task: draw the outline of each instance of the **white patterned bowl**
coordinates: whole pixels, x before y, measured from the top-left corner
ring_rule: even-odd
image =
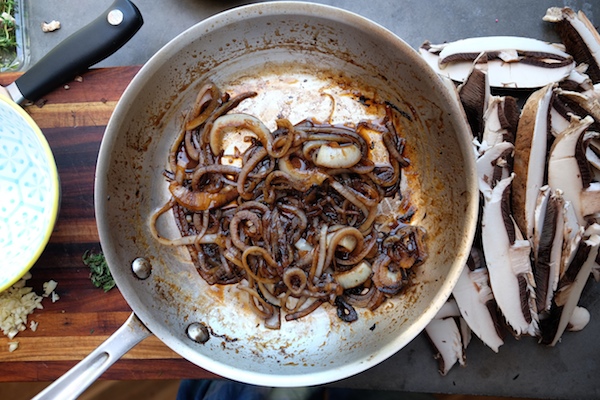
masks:
[[[23,109],[7,98],[0,96],[0,291],[4,290],[20,279],[36,262],[49,240],[58,214],[60,190],[57,168],[50,147],[38,126]]]

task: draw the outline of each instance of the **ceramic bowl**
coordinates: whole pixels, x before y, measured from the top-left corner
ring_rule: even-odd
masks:
[[[20,279],[36,262],[49,240],[58,214],[60,188],[56,164],[50,148],[40,129],[29,115],[20,107],[4,96],[0,96],[0,291],[4,290]]]

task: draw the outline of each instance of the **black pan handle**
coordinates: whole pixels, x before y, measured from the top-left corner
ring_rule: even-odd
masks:
[[[107,11],[90,23],[64,40],[15,81],[22,98],[13,98],[18,104],[26,100],[35,101],[50,91],[73,78],[95,64],[111,55],[124,45],[141,27],[143,23],[143,19],[137,7],[129,0],[115,0]]]

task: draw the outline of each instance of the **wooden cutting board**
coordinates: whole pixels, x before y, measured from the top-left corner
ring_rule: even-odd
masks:
[[[50,381],[56,379],[92,351],[122,325],[130,314],[131,309],[116,288],[106,293],[91,284],[89,270],[82,262],[82,255],[88,250],[99,252],[100,248],[94,212],[94,172],[100,144],[106,125],[115,106],[125,88],[139,70],[139,66],[93,69],[77,80],[55,90],[36,103],[25,108],[42,130],[48,141],[55,157],[61,182],[61,206],[58,220],[47,247],[39,260],[31,270],[33,277],[28,283],[39,294],[43,293],[42,283],[52,279],[58,282],[57,293],[61,298],[54,303],[48,298],[43,299],[43,310],[37,310],[28,318],[39,323],[35,333],[28,329],[18,334],[13,340],[19,342],[18,350],[8,352],[8,339],[0,334],[0,382],[19,381]],[[152,335],[128,353],[105,373],[101,379],[158,379],[213,378],[213,375],[181,358]],[[17,73],[0,73],[0,84],[7,85],[19,77]]]

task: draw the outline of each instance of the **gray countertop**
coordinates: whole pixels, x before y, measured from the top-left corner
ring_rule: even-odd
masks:
[[[580,303],[591,311],[591,323],[581,332],[565,334],[561,343],[552,348],[539,345],[533,338],[524,338],[518,341],[509,337],[497,355],[474,337],[467,350],[467,367],[455,366],[446,377],[440,376],[431,350],[425,337],[421,335],[389,360],[359,375],[334,384],[352,388],[398,390],[396,391],[454,393],[522,397],[590,399],[600,398],[600,348],[597,337],[600,330],[600,284],[590,283]],[[360,14],[377,22],[395,33],[415,48],[426,40],[436,43],[475,36],[504,35],[526,36],[551,41],[558,39],[551,25],[542,21],[542,17],[549,6],[567,6],[584,11],[596,26],[600,25],[600,1],[565,0],[561,2],[546,0],[441,0],[435,1],[413,0],[324,0],[316,2],[340,7]],[[145,24],[132,40],[115,54],[97,66],[113,66],[143,64],[159,49],[177,35],[200,20],[226,9],[242,4],[238,1],[182,0],[134,0],[144,17]],[[108,8],[113,0],[29,0],[29,24],[31,63],[35,62],[62,40]],[[40,27],[41,21],[59,20],[63,26],[60,30],[52,33],[43,33]]]

